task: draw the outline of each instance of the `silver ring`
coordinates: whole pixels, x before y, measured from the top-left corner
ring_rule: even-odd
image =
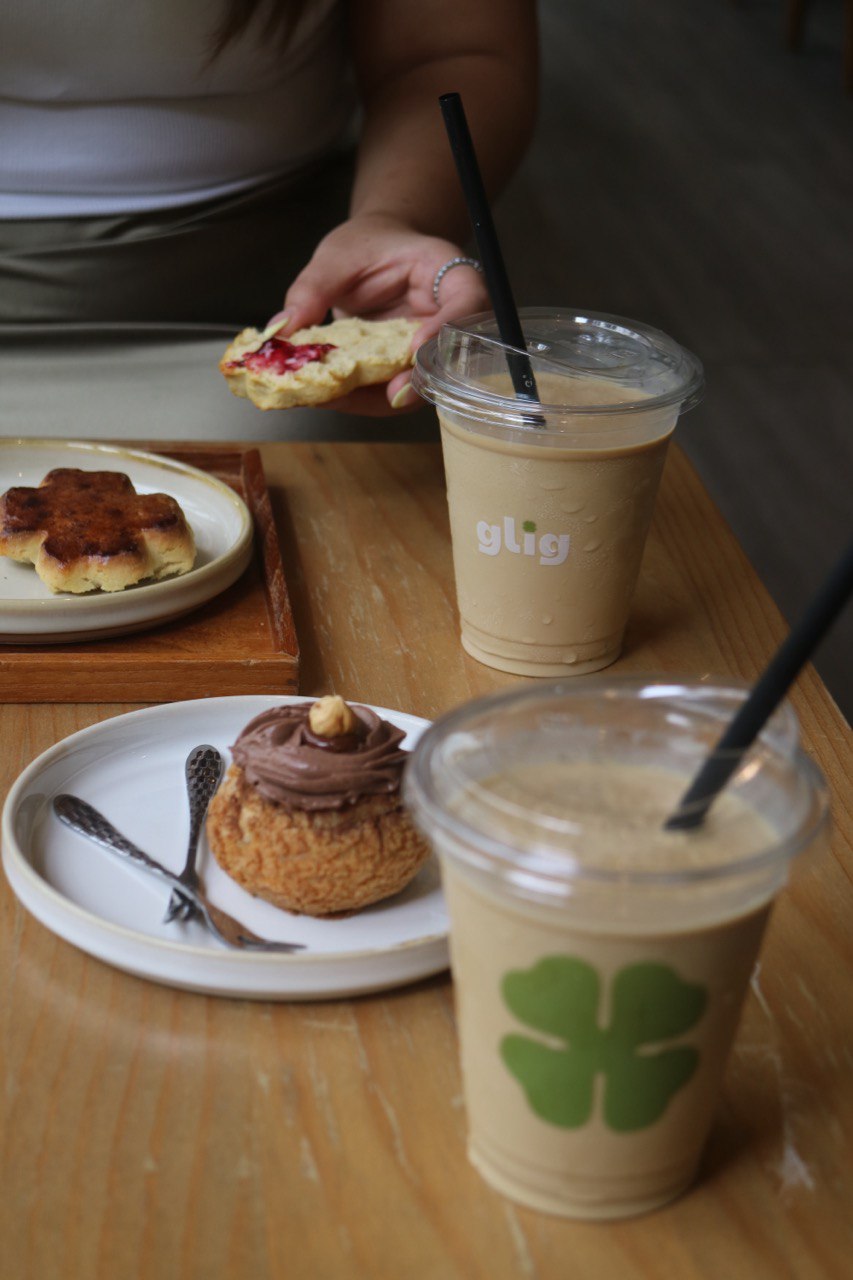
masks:
[[[483,269],[481,264],[478,260],[468,257],[460,256],[456,256],[447,261],[437,272],[434,278],[432,289],[434,301],[437,307],[439,306],[439,287],[444,277],[449,271],[458,266],[465,265],[471,267],[482,275]]]

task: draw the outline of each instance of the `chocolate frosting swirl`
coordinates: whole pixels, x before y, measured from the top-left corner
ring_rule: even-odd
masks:
[[[274,708],[255,717],[242,731],[232,749],[233,761],[243,769],[246,778],[267,801],[306,811],[341,809],[367,795],[394,794],[399,790],[403,769],[409,754],[398,746],[406,734],[364,706],[350,705],[359,723],[357,735],[348,735],[348,750],[336,749],[335,739],[321,744],[308,726],[309,703]]]

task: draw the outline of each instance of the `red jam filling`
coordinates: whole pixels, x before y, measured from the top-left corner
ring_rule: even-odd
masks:
[[[319,343],[294,344],[274,336],[265,341],[259,348],[246,354],[238,360],[231,362],[234,367],[244,367],[253,372],[280,375],[297,370],[309,362],[321,361],[327,352],[335,349],[334,345]]]

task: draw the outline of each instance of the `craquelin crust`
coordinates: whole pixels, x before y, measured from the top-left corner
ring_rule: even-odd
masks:
[[[328,343],[336,347],[318,360],[309,362],[294,371],[278,375],[267,371],[256,372],[233,363],[259,347],[270,331],[260,332],[253,328],[244,329],[230,344],[218,365],[233,393],[249,400],[261,409],[280,409],[321,404],[343,396],[360,387],[386,382],[413,364],[411,342],[420,322],[401,318],[377,321],[348,317],[327,324],[305,328],[287,336],[286,341],[295,345],[307,343]]]
[[[343,810],[302,811],[266,801],[246,779],[242,768],[232,764],[210,805],[206,831],[212,851],[222,869],[247,891],[288,911],[317,916],[355,911],[402,891],[429,857],[429,846],[415,830],[396,795],[365,797]]]

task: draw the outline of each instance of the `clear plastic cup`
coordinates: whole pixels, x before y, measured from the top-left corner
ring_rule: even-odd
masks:
[[[439,855],[451,922],[451,951],[471,1160],[491,1186],[513,1199],[542,1211],[580,1218],[615,1218],[641,1213],[671,1200],[690,1184],[708,1133],[724,1067],[773,899],[785,883],[793,858],[816,843],[827,827],[828,805],[823,777],[799,749],[795,716],[787,705],[772,718],[697,832],[666,832],[662,826],[746,694],[741,686],[599,677],[588,681],[529,686],[465,705],[436,722],[419,741],[406,775],[405,800]]]
[[[703,372],[696,358],[663,333],[633,321],[590,313],[530,307],[519,312],[540,400],[536,405],[515,396],[507,362],[518,355],[501,343],[491,314],[448,325],[418,350],[412,384],[437,409],[441,430],[463,648],[484,664],[517,674],[550,676],[582,674],[600,669],[618,658],[668,444],[679,414],[699,401]]]

